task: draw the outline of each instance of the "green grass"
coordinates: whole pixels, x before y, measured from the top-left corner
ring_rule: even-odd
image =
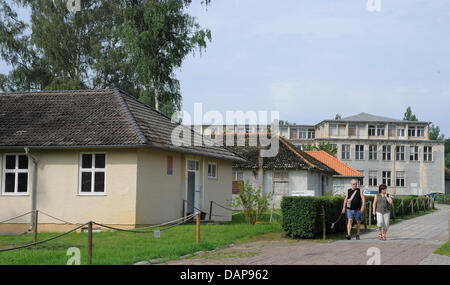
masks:
[[[440,248],[433,253],[436,253],[437,254],[450,256],[450,242],[445,243],[441,248]]]
[[[225,247],[234,242],[251,238],[253,236],[282,231],[280,223],[268,223],[268,214],[264,216],[265,223],[252,226],[242,222],[243,218],[239,215],[233,216],[233,222],[221,224],[202,224],[200,232],[200,243],[196,245],[196,226],[192,224],[183,225],[161,232],[161,238],[154,238],[152,233],[144,234],[120,232],[107,232],[93,233],[93,264],[109,264],[113,265],[126,264],[132,264],[139,261],[161,258],[176,259],[184,255],[194,253],[198,251],[207,251],[219,248]],[[88,237],[87,233],[72,233],[61,238],[34,247],[7,252],[0,252],[0,265],[65,265],[70,257],[66,255],[68,248],[77,246],[81,252],[81,264],[87,264],[87,249]],[[0,248],[7,248],[26,244],[32,242],[32,234],[18,236],[0,236]],[[58,234],[50,233],[39,233],[38,240],[43,240]],[[274,214],[274,222],[277,219]]]

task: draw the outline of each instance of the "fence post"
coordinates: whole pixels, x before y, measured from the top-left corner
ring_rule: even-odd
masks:
[[[92,221],[90,221],[88,225],[88,263],[89,265],[92,264]]]
[[[402,215],[401,216],[403,217],[405,212],[404,211],[404,201],[403,200],[401,201]]]
[[[410,202],[411,208],[411,212],[413,216],[414,214],[414,200],[411,200],[411,204]]]
[[[416,203],[418,212],[420,211],[420,204],[419,199],[416,199]]]
[[[373,206],[371,201],[369,201],[369,226],[373,225],[372,224],[372,206]]]
[[[182,217],[185,217],[185,201],[183,198],[182,209]]]
[[[210,223],[211,222],[212,216],[213,202],[214,201],[210,201],[210,205],[209,218]]]
[[[200,240],[200,213],[197,214],[196,229],[196,243],[199,244]]]
[[[325,209],[323,205],[322,206],[322,219],[323,235],[323,240],[326,240],[326,229],[325,214]]]
[[[38,231],[38,210],[35,210],[34,217],[34,243],[38,242],[37,241]]]

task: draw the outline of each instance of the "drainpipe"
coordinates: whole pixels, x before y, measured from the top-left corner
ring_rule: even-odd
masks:
[[[264,181],[263,174],[264,176],[263,165],[263,158],[261,154],[262,153],[262,149],[259,149],[258,162],[258,183],[261,187],[261,193],[264,194]]]
[[[24,148],[25,152],[25,153],[30,160],[32,160],[33,164],[32,180],[31,199],[31,211],[32,211],[31,215],[30,228],[27,230],[29,231],[33,230],[35,218],[36,202],[36,194],[37,187],[36,189],[37,179],[37,166],[38,162],[37,161],[29,152],[29,148]]]

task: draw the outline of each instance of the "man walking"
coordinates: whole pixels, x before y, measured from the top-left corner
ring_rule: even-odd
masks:
[[[347,234],[346,239],[351,240],[351,231],[354,219],[357,223],[357,230],[356,239],[359,240],[360,228],[361,222],[364,218],[365,198],[362,190],[357,187],[358,186],[357,182],[354,178],[352,181],[352,188],[347,191],[343,206],[342,213],[345,213],[347,209],[348,222],[347,227]]]

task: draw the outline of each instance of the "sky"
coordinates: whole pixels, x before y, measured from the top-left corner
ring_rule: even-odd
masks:
[[[204,51],[188,57],[176,75],[180,78],[184,110],[192,114],[196,103],[203,103],[203,111],[219,111],[225,116],[225,111],[279,111],[280,119],[299,124],[315,124],[325,119],[332,119],[338,113],[345,117],[364,112],[387,117],[402,119],[407,106],[411,106],[414,114],[422,121],[428,121],[438,125],[446,136],[450,138],[450,39],[448,31],[450,24],[450,0],[380,0],[380,11],[368,11],[367,0],[213,0],[207,10],[195,0],[188,12],[195,16],[202,27],[210,29],[212,33],[212,41]],[[10,68],[0,61],[0,72],[5,73]]]

